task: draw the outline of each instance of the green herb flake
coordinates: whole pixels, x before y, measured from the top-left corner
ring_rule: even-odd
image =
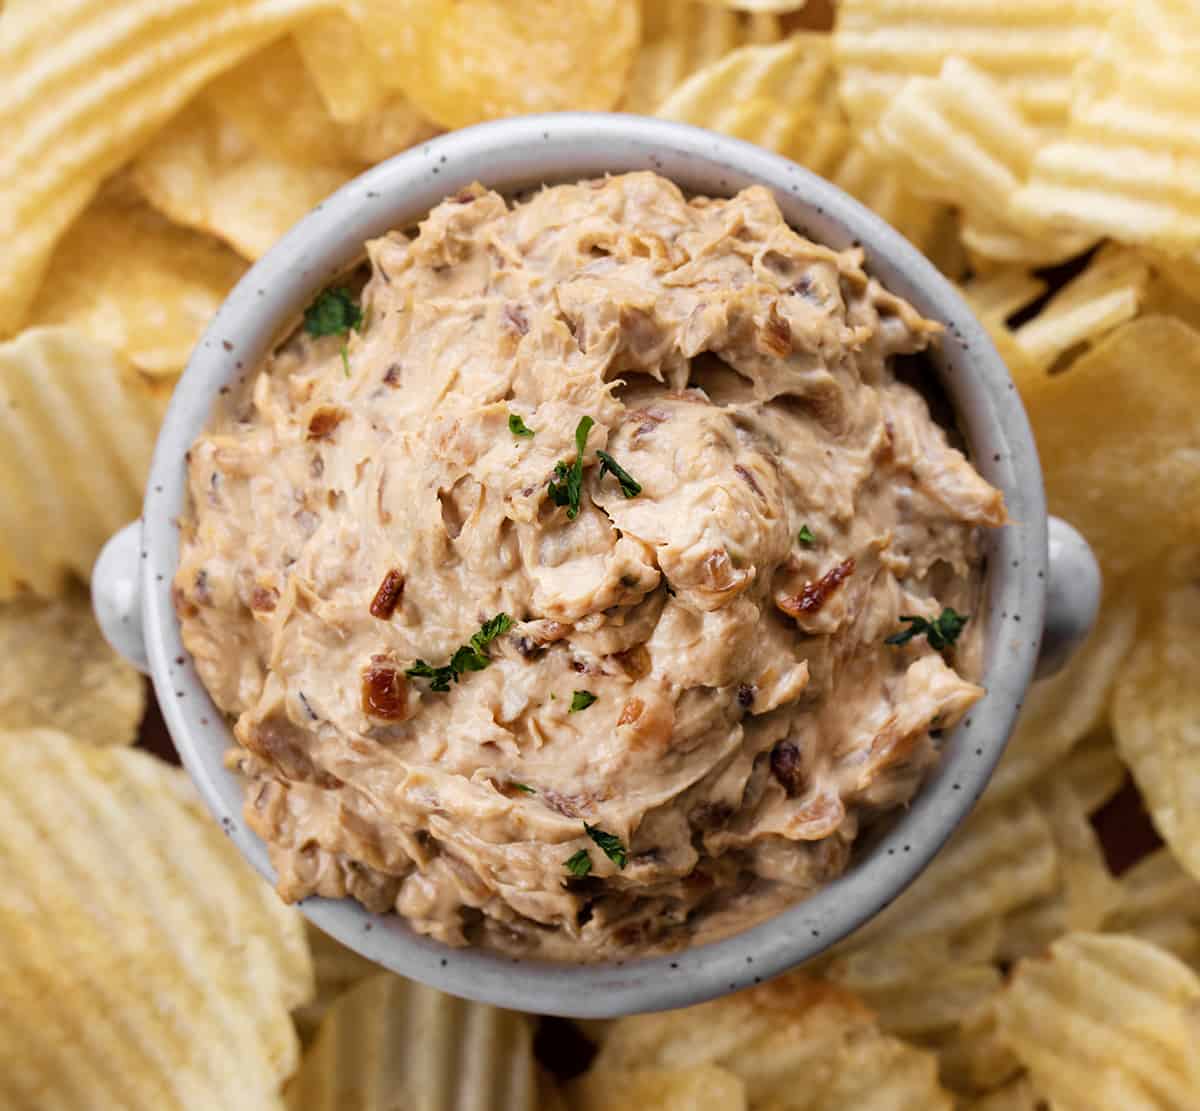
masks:
[[[310,336],[345,335],[353,328],[358,329],[362,321],[362,310],[345,287],[332,287],[325,290],[309,305],[304,314],[304,329]]]
[[[523,438],[533,438],[535,435],[535,431],[527,427],[523,419],[519,414],[513,413],[509,413],[508,418],[508,428],[514,437]]]
[[[501,613],[484,622],[479,631],[472,636],[469,643],[458,648],[454,653],[449,664],[435,667],[420,659],[404,673],[410,677],[430,679],[430,690],[440,692],[449,691],[451,684],[458,682],[463,674],[482,670],[489,666],[491,659],[486,649],[491,642],[511,629],[513,622],[507,614]]]
[[[344,376],[348,379],[351,375],[348,354],[348,346],[343,344],[340,351],[344,372]]]
[[[595,422],[590,416],[584,416],[580,420],[575,433],[576,457],[572,465],[561,461],[556,464],[553,478],[549,481],[548,494],[555,505],[567,507],[567,519],[574,520],[579,513],[582,489],[583,459],[588,435]]]
[[[591,692],[586,690],[576,690],[573,694],[570,706],[569,712],[573,713],[585,710],[597,701],[597,696]]]
[[[816,542],[816,537],[810,529],[808,525],[804,524],[798,532],[798,539],[799,543],[805,546],[813,546]]]
[[[596,454],[601,461],[600,472],[601,479],[607,473],[611,473],[618,480],[624,497],[628,499],[635,497],[642,492],[642,486],[617,463],[610,454],[599,449]]]
[[[939,651],[944,650],[954,644],[968,621],[970,615],[961,615],[948,606],[931,622],[921,616],[901,615],[900,620],[908,624],[907,628],[885,639],[885,643],[891,645],[901,645],[918,636],[925,635],[931,647]]]
[[[586,833],[601,849],[610,860],[621,870],[625,869],[628,862],[628,852],[618,837],[599,828],[592,826],[585,822],[584,827]]]
[[[586,876],[591,872],[592,866],[591,859],[586,849],[580,849],[564,862],[567,872],[574,877],[581,878]]]
[[[533,795],[537,793],[535,789],[524,783],[513,781],[510,784],[514,789],[522,793]]]

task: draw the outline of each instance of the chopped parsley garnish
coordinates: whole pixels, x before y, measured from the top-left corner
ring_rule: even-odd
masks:
[[[526,794],[537,794],[536,790],[530,786],[524,783],[512,781],[510,785],[515,789]]]
[[[585,822],[584,827],[586,833],[601,849],[610,860],[623,870],[626,866],[628,861],[628,855],[626,849],[618,837],[599,828],[592,826]]]
[[[807,524],[804,524],[798,532],[798,540],[800,544],[807,546],[815,545],[816,538]]]
[[[561,461],[556,464],[553,478],[549,483],[548,494],[555,505],[567,507],[567,518],[573,520],[579,513],[582,488],[583,460],[587,437],[595,422],[590,416],[585,416],[580,419],[575,435],[577,454],[573,465]]]
[[[581,848],[564,862],[566,868],[569,874],[575,877],[581,878],[586,876],[591,872],[592,862],[587,850]]]
[[[641,485],[613,459],[611,455],[599,449],[596,454],[601,461],[600,472],[601,479],[608,472],[618,479],[624,498],[634,498],[643,491]]]
[[[573,694],[570,706],[569,712],[573,713],[585,710],[597,701],[597,696],[591,692],[586,690],[576,690]]]
[[[348,346],[343,344],[340,352],[342,360],[344,372],[344,376],[348,378],[350,377],[350,369],[348,357]]]
[[[940,651],[954,644],[965,625],[969,619],[969,615],[961,615],[948,606],[931,622],[921,616],[901,615],[900,620],[907,623],[909,627],[887,638],[885,644],[896,645],[903,644],[920,635],[925,635],[933,648]]]
[[[527,427],[523,419],[519,414],[509,413],[508,418],[508,427],[513,436],[520,438],[531,438],[535,436],[535,431]]]
[[[309,305],[304,314],[304,329],[310,336],[345,335],[353,328],[358,329],[362,321],[362,310],[345,287],[332,287],[325,290]]]
[[[463,673],[483,670],[492,662],[486,650],[488,645],[498,637],[509,631],[513,623],[507,614],[501,613],[484,622],[479,631],[472,636],[469,643],[458,648],[453,655],[449,664],[435,667],[420,658],[404,673],[410,677],[430,679],[430,690],[440,692],[449,691],[451,684],[458,682]]]

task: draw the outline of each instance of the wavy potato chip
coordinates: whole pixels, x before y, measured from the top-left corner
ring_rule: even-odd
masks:
[[[293,1014],[302,1041],[306,1044],[310,1042],[327,1010],[345,993],[366,978],[380,973],[381,967],[345,946],[306,920],[305,929],[314,971],[316,990],[311,1000]]]
[[[114,352],[70,327],[35,328],[0,346],[0,599],[9,598],[23,589],[48,597],[62,591],[70,575],[86,581],[100,548],[110,535],[137,517],[161,413],[161,404],[135,375],[120,364]]]
[[[1190,1109],[1200,1089],[1200,978],[1172,955],[1136,938],[1073,932],[1054,942],[1045,958],[1022,960],[996,1004],[1000,1034],[1027,1068],[1036,1089],[1058,1111],[1095,1111],[1100,1108]]]
[[[629,1108],[651,1108],[655,1111],[747,1111],[745,1085],[732,1073],[711,1064],[675,1069],[593,1070],[584,1075],[570,1090],[571,1104],[575,1111],[625,1111]]]
[[[55,246],[74,218],[81,212],[103,181],[138,150],[207,80],[323,6],[324,0],[136,0],[115,7],[82,0],[64,0],[53,5],[11,5],[0,14],[0,69],[7,77],[0,105],[0,146],[6,153],[0,168],[0,237],[7,253],[0,279],[0,337],[12,333],[23,323]],[[147,49],[148,36],[153,36],[154,49]]]
[[[1042,1111],[1045,1105],[1036,1091],[1028,1076],[1022,1075],[1011,1080],[995,1090],[963,1104],[963,1111]]]
[[[1014,197],[1014,205],[1019,214],[1047,216],[1097,236],[1110,236],[1120,241],[1156,247],[1172,255],[1188,254],[1200,247],[1200,131],[1195,124],[1200,112],[1200,10],[1189,0],[1146,0],[1135,5],[1121,5],[1109,28],[1074,75],[1069,125],[1062,135],[1048,142],[1036,157],[1029,184]]]
[[[61,598],[49,601],[21,598],[0,604],[0,731],[44,727],[62,730],[83,742],[101,746],[133,744],[145,707],[145,683],[142,676],[107,645],[95,621],[86,593],[74,589]]]
[[[1087,814],[1094,814],[1117,794],[1127,777],[1127,770],[1117,752],[1111,732],[1105,727],[1094,732],[1074,747],[1055,768],[1053,774],[1067,783]]]
[[[1048,287],[1046,282],[1023,267],[1002,267],[990,273],[977,275],[962,285],[960,290],[977,316],[983,321],[1003,324],[1013,315],[1026,308],[1043,295]]]
[[[498,1111],[535,1111],[539,1083],[532,1051],[532,1024],[526,1016],[447,995],[386,972],[367,978],[337,1000],[326,1014],[300,1068],[287,1087],[287,1106],[290,1111],[388,1111],[394,1108],[418,1108],[422,1111],[452,1111],[469,1106]]]
[[[591,1068],[594,1083],[611,1072],[693,1069],[715,1065],[734,1074],[744,1083],[749,1107],[793,1111],[841,1111],[851,1107],[865,1111],[896,1111],[918,1107],[930,1111],[949,1110],[952,1100],[937,1082],[935,1056],[881,1032],[870,1011],[846,990],[793,972],[779,979],[716,1001],[677,1011],[626,1018],[614,1023]]]
[[[1148,626],[1117,681],[1111,718],[1118,748],[1140,789],[1155,826],[1180,863],[1195,878],[1200,879],[1200,683],[1200,587],[1190,583],[1167,591],[1148,614]]]
[[[772,15],[741,15],[733,11],[706,5],[695,0],[642,0],[642,37],[619,108],[624,111],[651,115],[673,90],[692,74],[717,61],[729,52],[744,45],[772,43],[781,37],[780,22]]]
[[[989,1091],[1020,1079],[1021,1064],[999,1037],[995,1005],[998,991],[974,1006],[963,1016],[953,1030],[940,1036],[937,1041],[940,1072],[944,1082],[957,1092],[974,1093]]]
[[[909,76],[937,74],[948,55],[959,55],[999,81],[1007,95],[1037,126],[1058,127],[1066,118],[1072,95],[1071,73],[1075,65],[1094,50],[1120,0],[1010,0],[1002,4],[969,0],[838,0],[834,42],[841,78],[841,98],[856,126],[873,126]]]
[[[330,117],[336,122],[344,124],[354,123],[380,110],[395,84],[367,44],[363,28],[349,15],[341,11],[309,19],[293,31],[293,40]]]
[[[1136,936],[1174,954],[1200,972],[1200,882],[1186,873],[1169,850],[1160,849],[1141,860],[1119,878],[1124,898],[1104,924],[1105,931]]]
[[[702,4],[733,11],[782,14],[799,11],[805,7],[809,0],[699,0]]]
[[[129,364],[145,374],[175,376],[182,372],[203,329],[245,269],[245,262],[219,241],[172,224],[147,205],[103,192],[72,224],[52,256],[44,282],[30,313],[30,326],[68,324],[120,353]]]
[[[291,162],[270,156],[254,145],[240,129],[203,99],[187,107],[132,163],[131,178],[152,205],[174,222],[218,236],[247,259],[259,258],[278,238],[312,208],[356,174],[357,166]]]
[[[0,910],[0,1098],[4,1106],[147,1108],[280,1107],[279,1086],[295,1066],[299,1049],[288,1012],[311,992],[311,973],[298,913],[282,905],[193,800],[184,772],[136,750],[89,747],[53,730],[0,734],[0,857],[6,877]]]
[[[1106,572],[1118,576],[1137,567],[1151,567],[1169,551],[1195,548],[1200,541],[1200,393],[1200,333],[1171,318],[1150,316],[1123,325],[1060,374],[1037,376],[1021,383],[1022,393],[1037,439],[1050,510],[1066,518],[1087,537]]]
[[[608,110],[618,104],[640,40],[640,6],[637,0],[532,0],[516,5],[503,0],[355,0],[360,23],[369,27],[368,42],[418,110],[442,127],[458,127],[511,115],[561,110]]]

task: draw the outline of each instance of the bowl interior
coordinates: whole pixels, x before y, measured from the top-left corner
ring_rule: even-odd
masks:
[[[978,798],[1002,750],[1031,677],[1042,628],[1046,563],[1046,516],[1036,450],[1014,386],[985,333],[951,285],[903,237],[838,189],[787,160],[748,144],[695,128],[640,117],[574,113],[507,120],[449,134],[382,164],[347,185],[308,215],[248,272],[213,319],[175,393],[158,442],[143,510],[142,601],[147,648],[159,701],[181,757],[214,815],[253,865],[273,881],[265,847],[241,820],[241,784],[221,763],[232,734],[200,682],[181,641],[169,590],[179,554],[177,520],[185,508],[185,451],[204,427],[219,388],[242,381],[315,293],[361,254],[364,240],[416,221],[447,195],[476,180],[505,193],[612,172],[652,169],[696,194],[729,195],[753,183],[771,188],[790,224],[811,239],[839,248],[861,243],[870,272],[923,313],[946,324],[946,336],[933,362],[980,472],[1004,493],[1013,524],[989,536],[983,681],[988,693],[943,743],[943,758],[908,810],[858,848],[849,871],[810,898],[734,937],[667,956],[595,966],[528,961],[478,950],[454,950],[415,934],[398,916],[375,916],[349,900],[306,899],[300,907],[318,926],[372,960],[448,992],[527,1011],[593,1018],[686,1005],[759,982],[819,953],[882,909],[918,874]]]

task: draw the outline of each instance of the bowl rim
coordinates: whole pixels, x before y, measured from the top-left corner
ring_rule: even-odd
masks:
[[[592,1018],[683,1006],[756,984],[811,958],[882,911],[918,875],[976,802],[1004,748],[1034,670],[1043,624],[1047,569],[1047,521],[1040,466],[1028,421],[1004,362],[952,284],[901,235],[840,189],[781,156],[733,138],[683,124],[613,113],[563,113],[507,119],[448,133],[382,163],[347,184],[298,222],[237,284],[205,331],[172,398],[157,442],[143,507],[140,570],[142,620],[151,673],[167,727],[205,803],[245,857],[274,883],[265,847],[242,818],[241,783],[221,762],[233,735],[201,684],[182,641],[170,591],[178,557],[178,520],[186,505],[185,452],[205,424],[221,387],[245,379],[280,332],[324,285],[361,254],[364,240],[419,218],[441,199],[477,179],[501,192],[637,169],[653,170],[693,191],[726,196],[751,183],[770,187],[791,225],[819,243],[863,246],[867,269],[892,290],[947,327],[935,364],[981,473],[1004,492],[1012,523],[988,536],[984,679],[988,693],[944,740],[942,759],[889,831],[853,860],[846,872],[810,897],[737,935],[668,955],[600,964],[535,961],[479,949],[455,949],[418,935],[397,915],[374,915],[350,899],[305,898],[299,908],[317,926],[374,962],[451,994],[536,1013]]]

